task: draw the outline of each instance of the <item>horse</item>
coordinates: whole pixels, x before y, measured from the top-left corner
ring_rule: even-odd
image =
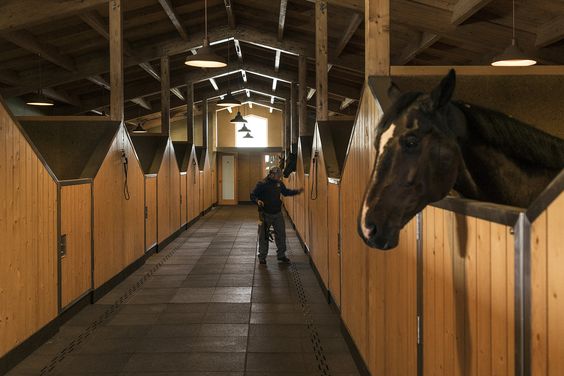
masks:
[[[283,174],[285,178],[288,178],[292,172],[296,171],[297,161],[297,152],[291,152],[286,159],[285,167],[283,170]]]
[[[358,216],[358,234],[369,247],[385,250],[394,248],[398,245],[399,232],[410,220],[428,204],[441,200],[453,190],[463,197],[483,201],[512,206],[527,207],[557,175],[564,167],[564,141],[500,112],[458,101],[452,101],[456,80],[455,70],[451,70],[430,93],[412,92],[400,94],[378,124],[375,141],[376,159]]]

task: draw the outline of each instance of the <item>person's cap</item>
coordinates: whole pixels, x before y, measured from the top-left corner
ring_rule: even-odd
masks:
[[[272,167],[271,169],[270,167],[269,174],[274,175],[281,175],[282,173],[281,169],[278,167]]]

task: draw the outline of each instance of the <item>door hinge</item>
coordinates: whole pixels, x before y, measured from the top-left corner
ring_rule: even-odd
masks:
[[[422,344],[422,339],[421,322],[421,316],[418,315],[417,318],[417,343],[418,345]]]
[[[144,215],[145,219],[148,219],[148,208],[146,205],[144,208]]]
[[[67,236],[66,234],[62,234],[60,238],[59,247],[59,252],[61,257],[62,257],[66,256],[67,252]]]

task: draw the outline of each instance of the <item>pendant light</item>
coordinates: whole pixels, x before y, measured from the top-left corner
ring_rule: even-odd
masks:
[[[207,0],[205,0],[205,34],[203,42],[203,47],[197,50],[197,54],[186,56],[185,64],[189,66],[204,68],[221,68],[226,66],[225,60],[212,51],[209,45],[209,41],[207,31]]]
[[[244,123],[242,128],[237,131],[239,132],[251,132],[251,130],[246,127],[246,123],[245,125]]]
[[[535,65],[537,61],[526,55],[519,47],[516,40],[515,25],[515,0],[512,0],[512,43],[499,55],[495,57],[491,64],[493,66],[508,66],[512,67],[523,66],[530,66]]]
[[[35,106],[48,107],[54,105],[54,101],[48,98],[43,94],[42,87],[42,73],[40,55],[38,55],[39,69],[39,88],[37,92],[30,95],[26,101],[26,105]]]
[[[238,111],[236,116],[232,119],[231,118],[230,123],[237,124],[241,123],[243,124],[247,123],[247,120],[241,115],[240,111]]]
[[[254,138],[250,133],[249,131],[243,138],[249,139]]]
[[[137,123],[139,124],[132,130],[132,133],[136,134],[140,134],[147,133],[147,132],[148,131],[143,128],[141,123]]]
[[[230,87],[230,75],[228,72],[227,76],[228,80],[228,91],[226,95],[219,101],[217,103],[218,106],[227,107],[241,106],[241,102],[234,97],[231,92]],[[227,44],[228,48],[227,63],[228,64],[229,64],[230,54],[230,42],[228,39]]]

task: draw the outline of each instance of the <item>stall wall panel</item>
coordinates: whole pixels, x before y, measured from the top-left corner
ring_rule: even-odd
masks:
[[[145,176],[145,203],[147,212],[147,216],[145,220],[145,231],[146,250],[148,250],[155,246],[157,242],[157,179],[156,175],[152,176]]]
[[[123,126],[116,136],[93,184],[94,198],[94,287],[98,288],[144,254],[144,175],[136,158],[134,150]],[[121,150],[125,150],[129,160],[128,175],[128,188],[130,196],[128,201],[124,194],[125,176],[121,156]]]
[[[564,344],[562,340],[564,333],[564,326],[562,319],[564,312],[564,274],[561,269],[564,264],[564,237],[561,232],[564,227],[564,193],[561,193],[537,219],[532,223],[531,252],[531,273],[532,325],[531,346],[532,374],[552,376],[561,374],[564,367]]]
[[[180,173],[172,145],[173,144],[169,141],[166,148],[158,175],[157,180],[158,228],[157,226],[158,238],[159,244],[165,240],[180,228]]]
[[[188,207],[187,196],[187,174],[185,173],[181,173],[180,176],[180,194],[181,200],[180,198],[181,214],[181,225],[185,225],[188,221],[188,215],[187,211]]]
[[[194,162],[194,158],[190,161],[187,173],[187,180],[188,212],[188,220],[190,221],[196,218],[200,214],[199,207],[199,171],[197,166]]]
[[[329,286],[328,255],[328,234],[327,185],[327,177],[319,137],[315,137],[312,154],[318,153],[316,158],[312,160],[309,177],[310,189],[306,192],[308,203],[308,221],[309,249],[312,259],[325,286]]]
[[[341,282],[341,261],[338,247],[339,225],[339,185],[335,184],[328,184],[327,207],[327,218],[328,222],[327,227],[328,259],[329,282],[328,287],[337,306],[340,306]]]
[[[53,179],[38,158],[6,109],[0,101],[0,243],[2,247],[0,254],[0,356],[4,355],[56,317],[57,310],[57,186]]]
[[[61,235],[66,235],[66,255],[61,258],[61,280],[62,306],[65,307],[77,299],[91,289],[92,278],[92,265],[91,261],[92,255],[91,249],[92,243],[91,218],[91,184],[61,186]]]
[[[424,374],[445,375],[512,375],[514,367],[514,336],[513,332],[514,318],[514,238],[507,226],[457,214],[439,208],[427,207],[423,213],[423,312]]]

